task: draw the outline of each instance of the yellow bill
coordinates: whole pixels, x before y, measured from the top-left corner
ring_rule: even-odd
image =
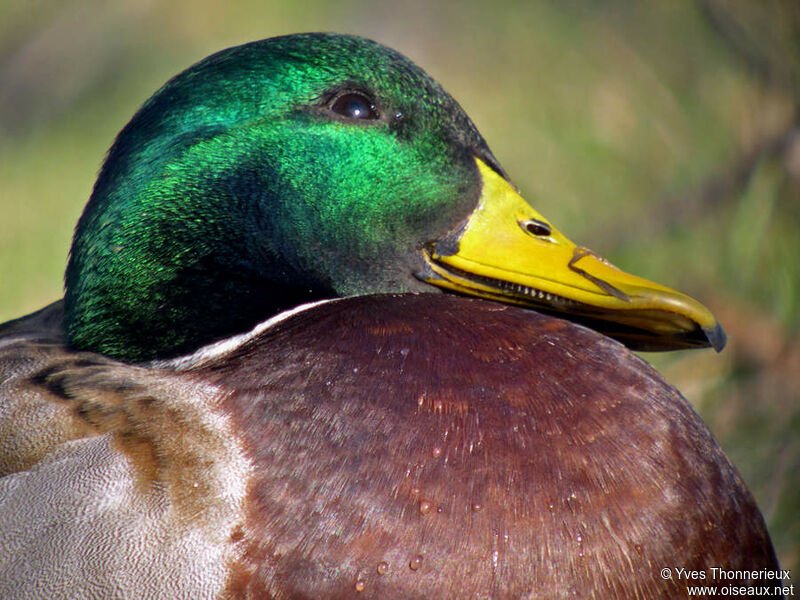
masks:
[[[483,182],[482,192],[476,209],[463,226],[441,239],[429,243],[424,250],[427,267],[420,277],[432,285],[462,293],[530,307],[585,324],[636,349],[645,350],[664,350],[713,346],[718,352],[725,346],[726,334],[709,310],[693,298],[664,286],[624,272],[589,250],[571,242],[525,201],[508,182],[480,160],[476,160]]]

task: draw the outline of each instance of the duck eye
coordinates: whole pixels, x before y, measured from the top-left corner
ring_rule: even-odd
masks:
[[[379,118],[374,105],[370,99],[361,94],[352,92],[341,95],[335,98],[330,105],[331,111],[347,118],[357,120],[373,120]]]

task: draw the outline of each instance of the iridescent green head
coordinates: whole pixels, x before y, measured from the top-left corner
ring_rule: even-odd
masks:
[[[148,100],[118,136],[106,160],[89,203],[77,227],[66,277],[67,326],[72,344],[127,360],[143,360],[186,352],[200,344],[242,330],[280,310],[314,298],[431,288],[413,276],[423,268],[422,243],[444,234],[475,207],[480,187],[474,156],[496,165],[482,137],[457,103],[415,64],[396,52],[369,40],[342,35],[306,34],[254,42],[214,54],[175,77]]]
[[[71,345],[132,362],[171,357],[248,328],[279,311],[318,298],[383,292],[448,290],[533,307],[579,319],[637,348],[660,349],[724,344],[724,334],[709,311],[688,296],[618,270],[593,253],[572,243],[517,194],[465,112],[441,87],[405,57],[377,43],[356,37],[330,34],[302,34],[255,42],[216,53],[177,76],[150,98],[116,138],[77,228],[66,275],[66,325]]]

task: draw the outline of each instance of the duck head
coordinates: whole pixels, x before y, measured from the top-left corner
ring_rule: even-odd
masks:
[[[638,348],[663,349],[724,344],[724,334],[709,310],[688,296],[618,270],[593,252],[572,243],[520,196],[469,118],[453,98],[409,59],[375,42],[351,36],[307,33],[255,42],[213,54],[172,79],[142,106],[113,143],[76,231],[66,275],[65,322],[71,345],[131,362],[170,357],[247,328],[281,310],[319,298],[387,292],[447,290],[527,306],[587,322],[595,328]]]

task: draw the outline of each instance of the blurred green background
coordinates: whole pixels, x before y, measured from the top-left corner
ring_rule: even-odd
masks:
[[[419,63],[461,102],[526,197],[572,239],[596,250],[626,269],[694,295],[715,311],[731,338],[725,352],[697,351],[645,356],[683,391],[707,422],[755,494],[768,523],[784,569],[800,569],[800,131],[800,3],[795,0],[743,1],[692,0],[519,2],[515,0],[440,2],[423,1],[244,1],[216,4],[185,0],[31,2],[0,1],[0,323],[59,298],[70,237],[107,147],[134,110],[166,79],[206,55],[224,47],[279,34],[315,30],[357,33],[393,46]]]

